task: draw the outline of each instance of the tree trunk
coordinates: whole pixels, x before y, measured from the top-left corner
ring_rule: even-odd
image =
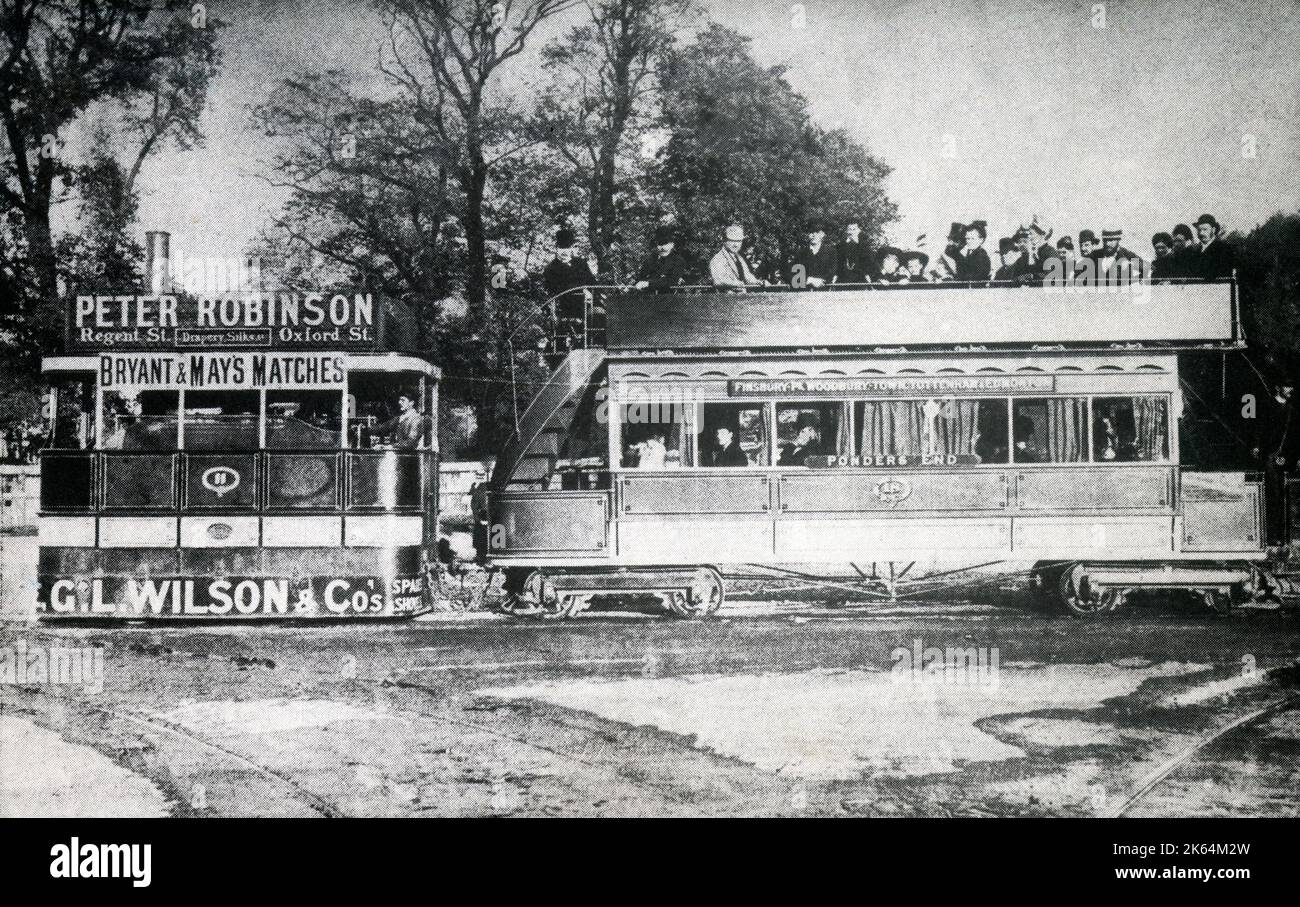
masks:
[[[486,300],[487,283],[486,270],[486,243],[483,219],[483,207],[489,170],[480,152],[472,155],[467,181],[465,223],[467,261],[466,266],[466,287],[467,305],[472,309],[481,310]]]

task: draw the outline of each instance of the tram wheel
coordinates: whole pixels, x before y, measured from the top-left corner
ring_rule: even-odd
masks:
[[[668,595],[669,606],[674,613],[684,618],[696,618],[705,617],[716,612],[722,605],[725,595],[723,578],[718,570],[712,567],[699,567],[692,575],[685,593],[676,592]]]
[[[564,612],[561,598],[552,584],[541,571],[532,571],[524,580],[519,591],[508,595],[503,605],[503,610],[514,616],[527,616],[545,618],[562,616]]]
[[[1091,584],[1085,568],[1081,565],[1076,565],[1061,573],[1057,587],[1058,599],[1068,613],[1075,616],[1088,617],[1116,610],[1123,602],[1125,596],[1122,590],[1113,589],[1099,590]]]

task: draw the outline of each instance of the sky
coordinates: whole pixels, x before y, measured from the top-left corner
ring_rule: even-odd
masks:
[[[988,220],[992,236],[1004,235],[1036,215],[1060,234],[1122,227],[1127,247],[1146,255],[1152,233],[1212,212],[1227,229],[1248,229],[1277,211],[1300,211],[1300,5],[1296,0],[1109,0],[947,0],[940,2],[865,0],[707,0],[711,18],[750,36],[760,64],[786,66],[789,82],[808,99],[815,119],[825,127],[842,127],[893,169],[886,190],[901,212],[887,239],[906,248],[923,232],[938,246],[952,221]],[[316,0],[310,3],[208,0],[209,15],[225,20],[225,63],[203,118],[206,147],[185,152],[167,150],[147,162],[141,176],[140,228],[170,231],[174,255],[240,257],[285,196],[258,178],[274,147],[249,125],[247,108],[279,79],[306,67],[344,69],[365,85],[381,90],[375,64],[384,29],[366,0]],[[500,90],[519,91],[536,76],[530,59],[519,58]],[[540,38],[553,36],[571,20],[553,23]]]

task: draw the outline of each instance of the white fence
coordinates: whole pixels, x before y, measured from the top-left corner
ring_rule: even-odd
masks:
[[[31,534],[35,532],[39,504],[40,486],[39,467],[35,465],[0,465],[0,533],[11,534]]]
[[[474,486],[488,481],[491,470],[491,462],[468,461],[466,462],[445,462],[440,464],[439,487],[439,499],[440,519],[468,519],[471,512],[470,497]]]

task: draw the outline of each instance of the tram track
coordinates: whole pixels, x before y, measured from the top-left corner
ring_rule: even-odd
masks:
[[[60,698],[60,703],[65,707],[71,704],[75,710],[102,715],[120,722],[177,739],[195,749],[215,754],[287,790],[294,798],[325,818],[344,818],[347,814],[335,805],[299,785],[291,778],[242,754],[200,736],[186,729],[155,718],[149,718],[134,712]]]
[[[1116,808],[1106,813],[1106,817],[1121,817],[1163,783],[1172,777],[1182,768],[1190,763],[1207,748],[1245,729],[1257,724],[1290,706],[1300,704],[1300,692],[1277,700],[1268,705],[1250,712],[1200,740],[1160,766],[1144,778],[1140,787]]]
[[[1268,719],[1291,706],[1300,705],[1300,691],[1276,698],[1271,702],[1254,710],[1211,732],[1160,765],[1143,778],[1137,789],[1118,806],[1106,813],[1107,817],[1119,817],[1130,811],[1134,806],[1214,744],[1240,733]],[[1300,660],[1289,665],[1274,669],[1268,673],[1275,675],[1300,669]]]

